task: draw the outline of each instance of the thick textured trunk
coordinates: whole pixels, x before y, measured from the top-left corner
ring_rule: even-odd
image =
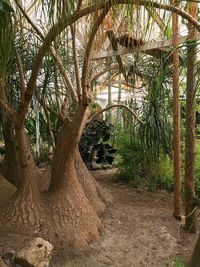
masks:
[[[94,209],[97,213],[102,213],[105,208],[106,204],[110,204],[112,201],[112,197],[107,190],[104,189],[94,178],[87,168],[82,159],[78,150],[77,148],[76,155],[75,168],[78,178],[79,181],[86,195]]]
[[[53,162],[52,160],[51,180],[49,190],[49,191],[53,192],[58,190],[62,187],[62,183],[64,179],[63,176],[64,172],[65,174],[66,166],[70,160],[75,158],[76,150],[78,144],[84,127],[87,119],[87,107],[82,104],[80,104],[71,122],[67,119],[64,121],[61,129],[57,139],[57,143],[54,151]]]
[[[185,214],[186,218],[185,223],[185,227],[186,231],[188,231],[192,233],[196,232],[196,222],[194,208],[194,196],[195,192],[194,189],[195,167],[195,106],[196,86],[196,82],[197,66],[196,62],[197,58],[197,48],[195,44],[188,46],[187,57],[187,77],[186,100],[186,112],[185,135],[185,178],[184,182],[185,196]],[[197,7],[196,3],[190,3],[189,9],[190,13],[193,17],[196,17],[197,11]],[[189,35],[191,39],[195,37],[195,31],[191,25],[189,25]]]
[[[52,192],[52,216],[55,227],[53,227],[54,235],[56,237],[62,242],[66,242],[67,244],[76,248],[80,248],[86,246],[88,242],[100,238],[101,222],[85,194],[77,178],[74,163],[74,159],[71,158],[66,165],[65,173],[63,173],[63,182],[62,187],[56,192]]]
[[[43,210],[41,202],[37,185],[37,180],[41,174],[35,164],[33,158],[31,154],[28,142],[24,129],[15,127],[15,132],[17,145],[17,149],[19,154],[19,169],[20,181],[19,186],[17,191],[3,209],[1,216],[1,221],[2,225],[1,230],[5,228],[15,232],[35,233],[37,230],[39,225],[41,226],[43,223]]]
[[[199,236],[195,246],[194,250],[188,264],[187,263],[187,267],[199,267],[200,265],[200,234]]]
[[[78,144],[86,118],[87,109],[83,106],[79,106],[72,122],[66,121],[63,126],[60,132],[54,154],[49,192],[45,194],[45,201],[41,201],[41,199],[37,184],[37,179],[40,174],[33,160],[25,133],[21,128],[15,127],[16,140],[18,145],[19,159],[20,181],[18,191],[4,208],[1,218],[1,223],[5,226],[0,229],[8,229],[14,232],[25,232],[34,233],[40,230],[40,235],[50,239],[56,246],[63,244],[79,248],[87,245],[91,241],[99,238],[102,225],[96,213],[104,210],[105,204],[110,200],[110,196],[96,182],[88,171],[81,159],[78,150]],[[45,210],[42,206],[45,205]]]
[[[52,166],[51,180],[49,190],[51,194],[52,206],[52,211],[54,227],[53,230],[55,236],[71,245],[75,246],[77,248],[85,246],[91,240],[99,238],[100,235],[101,223],[95,211],[103,210],[104,206],[100,199],[96,199],[94,207],[83,190],[85,189],[79,181],[78,176],[81,173],[76,170],[77,166],[77,157],[78,143],[87,118],[87,109],[85,105],[80,105],[77,110],[72,121],[65,121],[58,137],[53,159]],[[89,188],[90,192],[95,193]]]
[[[14,131],[12,123],[8,120],[6,120],[6,121],[2,123],[3,132],[5,147],[5,156],[0,171],[3,176],[11,183],[18,188],[20,180],[19,173],[19,162],[18,153],[16,147],[16,140],[14,135]]]

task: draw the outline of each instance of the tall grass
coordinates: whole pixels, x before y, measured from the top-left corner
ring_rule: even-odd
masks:
[[[158,157],[153,156],[151,151],[144,151],[141,141],[137,134],[131,135],[127,129],[125,130],[118,131],[120,134],[117,139],[118,149],[117,165],[119,168],[119,176],[120,180],[124,182],[129,183],[133,186],[142,190],[164,189],[170,191],[173,189],[172,161],[168,156],[160,153]]]

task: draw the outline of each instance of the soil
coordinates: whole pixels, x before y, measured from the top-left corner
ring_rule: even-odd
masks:
[[[173,260],[180,258],[186,260],[191,253],[197,238],[195,234],[188,234],[184,232],[183,227],[184,222],[176,220],[172,215],[173,203],[173,195],[164,191],[148,192],[140,192],[133,188],[127,185],[121,184],[115,179],[117,173],[113,170],[93,171],[93,173],[99,182],[110,191],[114,198],[113,204],[109,206],[103,216],[104,229],[100,240],[92,243],[84,251],[76,251],[71,248],[62,248],[54,251],[51,267],[102,267],[106,266],[121,267],[165,267],[173,266]],[[0,254],[23,247],[28,238],[8,233],[0,234]]]

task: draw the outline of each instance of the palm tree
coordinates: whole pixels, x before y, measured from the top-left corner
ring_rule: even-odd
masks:
[[[18,94],[20,98],[14,111],[5,97],[5,84],[1,85],[0,106],[10,119],[14,132],[17,145],[19,175],[20,179],[17,191],[6,205],[1,214],[1,221],[2,229],[8,228],[12,231],[34,233],[41,231],[40,235],[47,236],[51,240],[66,240],[67,245],[73,245],[77,247],[85,246],[89,241],[99,237],[102,224],[97,214],[104,210],[106,204],[110,199],[109,195],[94,179],[88,172],[80,157],[78,149],[78,143],[87,120],[88,114],[88,106],[91,100],[90,95],[91,89],[90,85],[91,71],[90,59],[94,41],[100,26],[112,7],[127,2],[121,0],[96,2],[92,4],[82,1],[51,1],[47,3],[58,3],[58,6],[44,5],[44,9],[40,10],[45,18],[49,14],[51,19],[47,21],[46,27],[40,29],[37,24],[33,22],[20,5],[20,1],[16,0],[15,7],[21,14],[23,20],[17,21],[18,16],[14,17],[17,34],[23,37],[29,28],[34,40],[36,35],[38,39],[34,61],[27,76],[24,74],[23,59],[17,49],[15,53],[17,58],[18,78],[20,85]],[[41,193],[36,180],[43,178],[34,161],[24,126],[25,121],[33,96],[36,91],[39,74],[45,57],[51,53],[60,74],[64,79],[66,86],[66,97],[73,106],[62,105],[59,116],[62,122],[54,152],[51,171],[50,184],[47,192]],[[77,39],[75,33],[80,19],[88,15],[92,23],[89,28],[83,57],[79,57],[76,48]],[[169,5],[151,2],[152,8],[161,8],[175,12],[187,19],[199,30],[199,23],[179,8]],[[13,30],[9,35],[5,36],[5,31],[10,24],[1,24],[1,37],[6,48],[6,37],[12,46],[17,48],[16,44],[10,40],[16,40]],[[59,55],[59,41],[63,42],[64,38],[67,45],[66,52],[73,56],[66,59],[63,54]],[[8,63],[12,62],[13,56],[12,51],[7,48],[8,56],[1,51],[1,59]],[[128,1],[129,12],[134,4],[141,5],[148,5],[149,1]],[[67,69],[63,64],[67,62]],[[11,17],[5,18],[11,21]],[[5,63],[4,67],[10,65]],[[7,69],[4,73],[8,75]]]

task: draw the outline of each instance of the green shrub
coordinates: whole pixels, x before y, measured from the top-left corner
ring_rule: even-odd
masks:
[[[116,150],[113,146],[109,144],[110,139],[113,133],[113,126],[109,123],[103,120],[94,120],[90,122],[90,123],[84,130],[79,143],[79,148],[81,156],[85,163],[92,164],[94,161],[99,164],[107,164],[112,165],[112,163],[114,159],[114,154]]]
[[[168,264],[170,263],[166,263],[165,266],[166,267],[172,267],[170,266],[177,267],[185,267],[185,266],[182,260],[178,258],[174,258],[176,259],[173,259],[172,263]]]
[[[151,190],[160,189],[164,189],[170,191],[173,189],[173,182],[172,163],[171,159],[167,156],[159,153],[159,157],[156,157],[145,151],[145,154],[139,138],[135,137],[130,138],[125,134],[121,141],[121,146],[118,150],[118,154],[120,155],[120,159],[118,163],[119,171],[119,177],[122,181],[131,183],[135,187],[139,188],[143,190],[146,189]]]
[[[130,140],[125,139],[123,144],[122,145],[122,146],[118,151],[119,156],[120,154],[121,160],[118,165],[120,169],[119,177],[124,181],[127,182],[131,182],[133,185],[138,186],[141,182],[141,178],[144,174],[143,160],[144,158],[140,143],[138,139]]]
[[[185,266],[182,260],[178,258],[176,259],[174,259],[173,264],[174,267],[185,267]]]
[[[161,155],[158,160],[154,166],[152,173],[153,180],[156,188],[164,189],[167,191],[172,191],[173,189],[173,167],[172,160],[166,155]]]

